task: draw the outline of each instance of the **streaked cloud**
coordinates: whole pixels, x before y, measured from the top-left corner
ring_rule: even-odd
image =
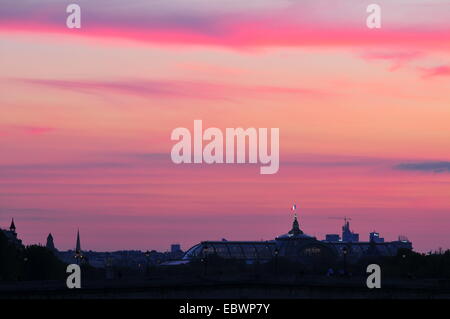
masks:
[[[419,162],[405,163],[401,163],[395,166],[394,168],[400,170],[420,171],[429,172],[441,173],[444,172],[450,172],[450,161],[436,161],[434,162]]]
[[[5,136],[11,134],[11,133],[16,134],[38,135],[46,134],[49,133],[53,132],[57,130],[57,128],[49,126],[29,125],[4,125],[0,130],[0,136]]]
[[[32,163],[28,164],[1,164],[0,169],[2,172],[9,171],[40,171],[44,170],[55,171],[86,170],[94,170],[116,168],[128,168],[132,166],[132,165],[128,163],[116,162],[82,162],[78,163],[60,163],[36,164]]]
[[[28,133],[32,135],[39,135],[51,132],[55,130],[55,128],[51,127],[40,127],[32,126],[30,127],[25,127],[24,130]]]
[[[83,93],[92,93],[97,92],[120,94],[130,94],[145,97],[170,98],[181,99],[179,98],[210,100],[234,100],[244,97],[258,97],[261,95],[293,95],[315,97],[325,97],[331,94],[329,93],[309,88],[288,87],[284,87],[261,85],[255,85],[249,86],[220,83],[188,81],[170,80],[141,80],[137,79],[114,81],[86,80],[35,79],[14,79],[16,81],[28,84],[67,90]]]
[[[320,169],[321,168],[334,168],[357,167],[372,167],[382,165],[387,165],[391,160],[384,158],[369,157],[357,156],[349,156],[334,154],[325,155],[305,154],[300,154],[302,155],[290,156],[281,162],[282,165],[303,167]]]
[[[65,4],[56,1],[22,2],[8,0],[3,3],[0,15],[0,31],[15,31],[37,33],[56,33],[86,37],[132,40],[145,43],[168,44],[204,45],[245,49],[249,48],[311,46],[369,46],[386,45],[396,47],[403,45],[419,48],[423,47],[449,50],[450,25],[444,12],[448,9],[448,4],[436,1],[430,2],[425,7],[419,3],[407,4],[390,1],[379,1],[385,12],[392,13],[384,15],[383,22],[387,27],[374,31],[365,27],[366,8],[367,4],[354,0],[330,3],[322,1],[283,2],[265,1],[263,5],[250,10],[235,3],[211,5],[203,1],[181,1],[151,2],[136,0],[125,3],[121,1],[79,1],[83,14],[83,27],[79,30],[68,30],[65,26]],[[400,16],[394,15],[393,12],[402,12]],[[426,19],[428,12],[432,18]]]
[[[445,77],[446,77],[450,76],[450,66],[448,65],[442,65],[440,66],[439,66],[431,68],[423,68],[419,69],[423,72],[423,78]]]
[[[420,51],[369,51],[362,54],[361,58],[368,61],[387,61],[392,63],[389,69],[390,71],[394,71],[402,67],[406,64],[413,60],[423,57],[425,54]]]

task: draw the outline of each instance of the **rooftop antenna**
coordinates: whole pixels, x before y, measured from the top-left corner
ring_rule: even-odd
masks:
[[[352,220],[353,219],[345,216],[344,217],[330,216],[332,217],[328,217],[328,219],[337,219],[341,220],[343,219],[346,224],[348,220]]]

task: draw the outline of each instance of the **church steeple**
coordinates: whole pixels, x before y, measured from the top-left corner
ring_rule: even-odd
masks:
[[[14,223],[14,218],[12,218],[11,224],[9,229],[14,233],[16,232],[16,227]]]
[[[81,264],[80,263],[84,257],[81,250],[80,237],[79,230],[78,228],[77,235],[76,245],[75,252],[75,257],[77,261],[77,264]]]
[[[77,234],[76,249],[76,254],[79,255],[81,254],[81,248],[80,239],[79,230],[78,228]]]

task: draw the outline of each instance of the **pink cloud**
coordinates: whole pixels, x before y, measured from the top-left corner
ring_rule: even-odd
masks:
[[[6,33],[17,32],[57,34],[71,36],[115,41],[124,40],[147,44],[170,45],[202,45],[233,48],[243,50],[271,47],[305,47],[312,46],[325,47],[352,46],[363,47],[390,46],[394,47],[403,46],[414,49],[419,49],[425,46],[430,49],[439,50],[448,50],[450,45],[447,40],[450,36],[450,30],[425,30],[383,29],[374,31],[361,27],[338,27],[331,28],[310,24],[292,24],[281,19],[277,21],[244,21],[224,22],[223,31],[216,34],[212,34],[198,30],[161,28],[152,29],[109,26],[93,25],[85,30],[70,30],[60,26],[37,24],[0,23],[0,32]]]
[[[367,52],[361,55],[362,58],[368,61],[386,61],[393,62],[389,70],[394,71],[402,67],[406,64],[413,60],[423,57],[425,54],[419,51],[370,51],[372,52]]]
[[[76,36],[107,40],[125,40],[148,44],[171,45],[201,45],[223,47],[244,50],[272,47],[333,46],[390,46],[395,47],[404,46],[418,50],[424,48],[449,50],[450,26],[444,12],[447,6],[437,2],[425,7],[418,5],[405,6],[388,1],[382,1],[384,10],[392,12],[398,10],[409,19],[396,16],[385,16],[383,23],[387,26],[376,30],[368,29],[365,24],[366,6],[359,1],[346,0],[346,4],[336,2],[325,5],[320,1],[306,1],[280,4],[276,1],[268,2],[266,7],[257,9],[229,8],[223,11],[220,7],[209,10],[198,10],[203,4],[182,9],[167,4],[170,8],[150,8],[145,1],[134,0],[142,6],[127,6],[120,2],[108,10],[98,10],[102,5],[94,5],[86,0],[81,4],[85,13],[83,17],[83,27],[79,30],[67,29],[59,13],[64,9],[64,5],[46,1],[38,4],[20,5],[16,1],[8,0],[0,14],[0,32],[17,32],[59,34],[66,36]],[[422,17],[433,14],[433,19]],[[104,6],[110,6],[109,0]]]
[[[183,71],[195,72],[196,73],[209,75],[220,76],[239,76],[247,73],[247,70],[241,68],[231,67],[226,67],[207,63],[191,62],[185,63],[179,63],[175,65],[176,68]]]
[[[24,134],[33,135],[39,135],[48,133],[52,132],[56,130],[57,129],[53,127],[35,126],[34,126],[12,125],[8,126],[6,126],[6,129],[0,131],[0,136],[6,136],[10,134],[10,133],[21,134],[26,133]]]
[[[450,66],[446,65],[441,65],[443,66],[439,66],[431,68],[421,68],[420,70],[424,73],[423,78],[429,78],[445,76],[450,76]]]
[[[32,135],[39,135],[49,133],[55,130],[56,129],[52,127],[48,127],[30,126],[23,126],[25,127],[20,127],[21,130],[27,134]]]

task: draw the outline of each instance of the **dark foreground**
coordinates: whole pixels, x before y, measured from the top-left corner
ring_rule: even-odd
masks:
[[[219,299],[223,298],[242,299],[292,299],[296,298],[313,299],[443,299],[450,299],[450,282],[446,280],[430,279],[420,279],[410,280],[406,279],[390,280],[384,280],[381,289],[370,289],[365,285],[366,277],[339,278],[333,278],[322,276],[308,276],[300,279],[291,277],[280,278],[275,280],[258,280],[236,281],[231,279],[218,281],[208,277],[200,277],[188,280],[177,280],[137,279],[107,280],[84,282],[81,289],[68,289],[63,281],[45,281],[0,283],[0,299],[97,299],[126,298],[137,299],[144,298],[167,299]]]

